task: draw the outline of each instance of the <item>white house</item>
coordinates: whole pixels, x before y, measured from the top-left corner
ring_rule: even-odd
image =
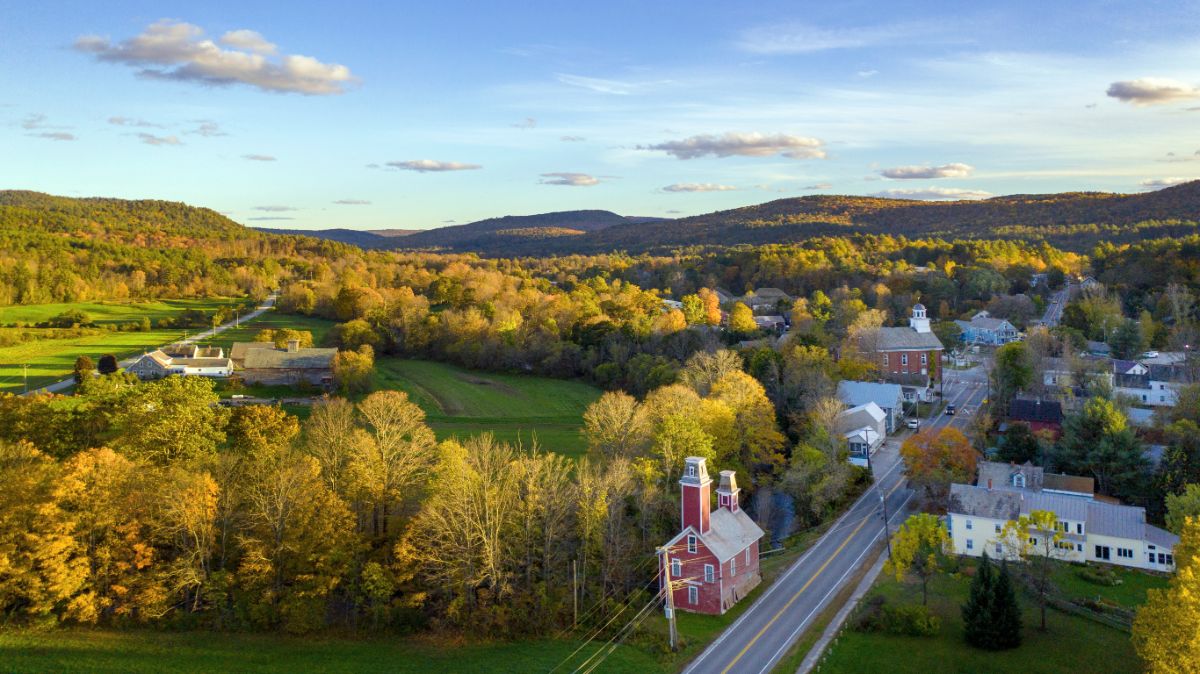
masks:
[[[903,405],[905,400],[902,388],[899,384],[853,381],[842,381],[838,383],[837,396],[846,405],[852,408],[871,402],[875,403],[886,415],[885,424],[886,433],[893,433],[900,428],[904,417]]]
[[[987,311],[980,311],[969,321],[956,320],[955,322],[962,331],[962,340],[968,344],[981,344],[998,346],[1019,340],[1019,332],[1008,320],[991,317]]]
[[[836,422],[836,430],[845,439],[849,453],[849,462],[855,465],[865,467],[869,466],[869,458],[882,445],[886,432],[886,413],[874,402],[867,403],[845,410],[838,415]]]
[[[223,350],[217,347],[197,347],[188,345],[187,347],[174,346],[144,354],[125,370],[144,380],[151,379],[159,379],[170,375],[216,377],[229,377],[233,372],[233,361],[225,356]]]
[[[948,509],[948,526],[954,552],[961,555],[981,556],[985,550],[992,558],[1015,559],[1018,554],[1005,543],[1002,533],[1006,524],[1034,511],[1048,511],[1056,514],[1056,527],[1062,534],[1057,545],[1062,560],[1077,562],[1103,562],[1134,568],[1165,572],[1174,570],[1173,548],[1180,542],[1178,536],[1147,523],[1144,508],[1113,504],[1066,494],[1009,487],[992,487],[952,484]],[[1028,537],[1035,546],[1043,542],[1032,532]]]

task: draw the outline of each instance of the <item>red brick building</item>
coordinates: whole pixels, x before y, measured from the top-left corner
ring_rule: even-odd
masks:
[[[669,563],[675,609],[708,614],[722,614],[760,583],[759,562],[759,541],[764,533],[740,507],[734,471],[721,471],[717,490],[718,506],[716,510],[711,509],[710,481],[704,457],[688,457],[681,481],[681,532],[666,544],[666,554],[660,556],[660,585],[664,578],[662,564]]]
[[[912,314],[907,327],[882,327],[873,337],[875,343],[868,348],[875,353],[876,363],[884,379],[896,383],[912,387],[928,387],[941,378],[941,354],[945,348],[930,328],[930,324],[924,305],[918,303],[913,306]]]

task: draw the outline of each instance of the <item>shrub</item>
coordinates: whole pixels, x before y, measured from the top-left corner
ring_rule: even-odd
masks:
[[[1109,587],[1120,585],[1123,581],[1117,575],[1113,569],[1097,565],[1089,565],[1076,569],[1075,573],[1078,577],[1088,582],[1098,585]]]
[[[921,605],[903,605],[895,606],[887,605],[884,597],[876,595],[870,598],[861,608],[851,623],[851,629],[861,632],[873,632],[907,636],[934,636],[939,632],[941,625],[940,618],[930,613],[928,607]]]

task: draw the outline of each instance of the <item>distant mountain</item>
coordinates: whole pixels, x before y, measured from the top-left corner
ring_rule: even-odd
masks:
[[[386,235],[370,230],[359,230],[340,228],[317,230],[289,229],[262,227],[252,228],[263,233],[306,236],[345,243],[365,248],[379,249],[392,247],[392,240],[395,235]],[[389,232],[406,231],[404,230],[380,230]]]
[[[776,200],[762,204],[679,219],[620,223],[574,236],[509,238],[503,242],[481,238],[459,242],[459,246],[490,255],[538,255],[564,253],[593,253],[621,250],[632,252],[659,251],[698,245],[722,246],[792,242],[822,236],[856,234],[884,234],[909,237],[996,238],[1043,240],[1067,250],[1086,251],[1101,241],[1123,242],[1196,233],[1200,212],[1200,180],[1152,192],[1136,194],[1118,194],[1094,192],[1004,196],[983,200],[937,202],[850,196],[813,196]]]
[[[393,242],[394,246],[408,249],[427,248],[488,251],[520,241],[569,238],[603,230],[616,226],[637,224],[659,220],[654,218],[628,217],[604,210],[580,210],[521,216],[507,216],[487,219],[462,225],[449,226],[420,231]]]
[[[214,210],[175,202],[156,200],[128,200],[98,197],[74,198],[20,190],[0,190],[0,230],[9,228],[28,233],[42,233],[73,237],[82,240],[97,240],[146,246],[187,247],[189,242],[202,240],[246,238],[246,228]]]

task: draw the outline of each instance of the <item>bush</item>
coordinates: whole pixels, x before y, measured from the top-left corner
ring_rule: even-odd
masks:
[[[921,605],[907,605],[893,606],[887,605],[884,597],[876,595],[870,598],[860,609],[851,622],[851,629],[861,632],[872,632],[908,636],[934,636],[939,632],[941,625],[940,618],[930,613],[928,607]]]
[[[1078,577],[1088,582],[1098,585],[1109,587],[1120,585],[1123,581],[1117,575],[1113,569],[1107,567],[1096,565],[1089,565],[1077,569],[1075,572]]]

